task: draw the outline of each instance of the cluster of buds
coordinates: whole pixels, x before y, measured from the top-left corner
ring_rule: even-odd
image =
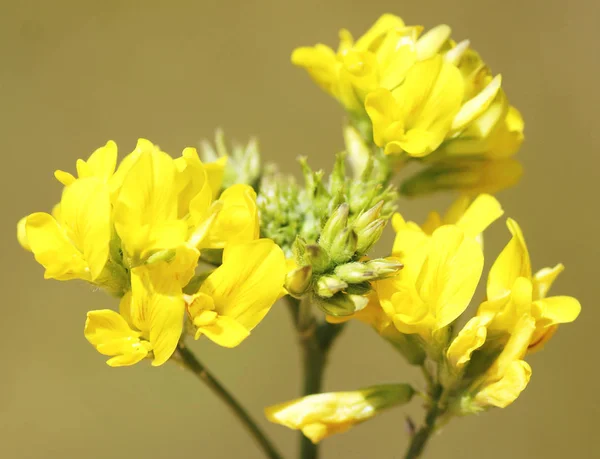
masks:
[[[227,147],[223,130],[217,129],[215,136],[214,148],[208,140],[203,140],[200,144],[200,152],[202,159],[205,163],[217,163],[222,162],[224,166],[222,185],[224,189],[235,184],[244,184],[252,186],[255,190],[260,180],[261,172],[261,160],[257,139],[252,137],[246,145],[242,145],[234,141],[231,148]]]
[[[300,158],[304,179],[304,186],[299,186],[293,177],[279,175],[273,170],[265,172],[260,185],[257,201],[261,217],[261,234],[275,241],[284,251],[288,257],[294,256],[296,240],[304,241],[304,245],[313,245],[323,238],[322,231],[335,212],[339,213],[339,218],[353,225],[354,231],[363,231],[364,228],[356,229],[369,219],[387,221],[394,212],[397,193],[394,187],[387,185],[389,176],[388,163],[374,155],[369,156],[362,167],[359,175],[355,173],[353,178],[347,177],[345,163],[347,153],[342,153],[337,156],[332,174],[325,181],[323,171],[313,171],[304,158]],[[361,250],[366,243],[363,236],[353,253],[364,253],[368,250]],[[373,244],[382,232],[380,230]],[[336,229],[343,227],[335,224]],[[342,242],[336,242],[337,247]]]
[[[326,314],[337,317],[350,315],[364,308],[368,303],[367,293],[371,292],[371,282],[394,275],[404,266],[395,259],[362,259],[379,239],[388,221],[380,216],[385,202],[380,201],[371,207],[350,220],[350,206],[347,202],[340,205],[326,222],[316,243],[308,243],[300,237],[295,242],[294,248],[298,268],[287,274],[285,287],[292,296],[299,297],[310,295],[311,301],[319,306]]]

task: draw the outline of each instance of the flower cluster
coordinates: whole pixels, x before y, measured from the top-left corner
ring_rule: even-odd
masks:
[[[347,30],[340,31],[340,44],[336,53],[324,44],[296,49],[292,56],[293,63],[306,69],[319,86],[339,100],[355,119],[364,120],[367,115],[371,122],[374,142],[388,154],[405,154],[412,157],[424,157],[436,151],[450,155],[479,155],[492,158],[507,157],[515,153],[523,139],[523,121],[518,111],[509,104],[501,85],[501,75],[494,76],[476,51],[471,49],[468,39],[458,43],[451,39],[451,29],[445,25],[440,25],[422,35],[423,27],[406,25],[402,19],[386,13],[365,34],[355,41]]]
[[[65,171],[56,171],[55,176],[64,186],[61,200],[50,214],[39,212],[23,218],[18,225],[19,240],[45,269],[45,277],[60,280],[83,279],[120,297],[119,312],[109,309],[88,312],[84,335],[100,353],[111,356],[107,363],[112,366],[132,365],[147,357],[153,357],[153,365],[161,365],[171,357],[184,330],[184,319],[197,339],[203,334],[221,346],[232,347],[240,343],[261,320],[281,294],[286,268],[283,252],[269,239],[259,239],[259,225],[255,191],[247,185],[233,185],[220,192],[226,158],[210,164],[203,164],[194,148],[186,148],[178,159],[174,159],[147,140],[140,139],[134,151],[125,157],[117,167],[117,148],[113,141],[95,151],[87,161],[77,160],[77,177]],[[203,249],[223,250],[222,265],[210,273],[193,278]]]
[[[493,194],[519,180],[522,167],[512,158],[523,141],[523,119],[504,94],[500,75],[494,75],[468,41],[454,42],[449,26],[440,25],[425,33],[421,26],[407,26],[398,16],[384,15],[358,40],[342,29],[337,53],[325,45],[295,49],[291,59],[346,108],[349,120],[344,129],[345,151],[337,155],[331,175],[312,170],[305,158],[300,159],[305,184],[277,172],[275,165],[262,165],[256,141],[229,149],[220,130],[213,146],[203,142],[200,153],[188,147],[175,159],[144,138],[117,166],[117,146],[111,141],[76,164],[77,175],[59,170],[54,175],[63,186],[61,201],[48,213],[36,212],[20,220],[17,228],[19,241],[45,269],[45,277],[58,280],[81,279],[119,298],[118,308],[88,311],[84,336],[112,367],[132,365],[149,358],[156,367],[173,358],[208,384],[232,408],[270,458],[280,457],[259,427],[184,344],[185,336],[206,337],[222,347],[235,347],[245,340],[279,298],[286,297],[303,353],[305,397],[266,408],[268,420],[301,431],[309,440],[302,441],[302,457],[316,457],[315,443],[369,419],[385,409],[409,403],[414,396],[422,397],[428,410],[423,425],[412,435],[407,458],[419,457],[430,434],[450,418],[512,404],[528,384],[532,370],[525,358],[548,342],[560,325],[576,320],[581,304],[571,296],[547,296],[563,265],[533,272],[524,236],[515,220],[506,219],[512,238],[492,264],[482,300],[474,299],[484,271],[483,232],[505,213]],[[365,322],[413,366],[421,367],[428,385],[420,391],[405,383],[377,385],[356,391],[318,393],[330,348],[347,321]],[[440,190],[459,190],[461,195],[444,215],[432,211],[422,226],[396,213],[398,195],[416,196]],[[388,256],[374,259],[368,256],[390,220],[397,235]],[[409,162],[425,165],[396,188],[392,179]]]
[[[550,287],[563,268],[561,264],[532,273],[530,258],[521,229],[510,217],[506,222],[513,237],[493,263],[488,276],[485,300],[479,304],[476,314],[459,329],[459,321],[471,303],[483,270],[482,232],[503,214],[500,204],[491,195],[480,195],[474,201],[467,197],[459,198],[443,217],[433,211],[423,225],[407,221],[399,214],[394,215],[393,224],[396,234],[391,254],[405,265],[396,275],[375,282],[369,305],[352,317],[368,324],[382,336],[396,346],[413,364],[422,365],[432,380],[438,381],[442,399],[439,409],[447,416],[468,414],[494,407],[505,407],[514,401],[526,386],[531,374],[531,368],[524,358],[544,345],[555,332],[559,324],[571,322],[577,318],[581,307],[575,298],[567,296],[547,296]],[[363,420],[350,409],[337,409],[343,413],[331,427],[320,435],[315,441]],[[307,424],[291,426],[283,411],[276,407],[269,410],[271,420],[302,430]],[[311,418],[305,413],[313,424],[319,419],[319,415]],[[343,403],[338,397],[331,395],[339,403]]]

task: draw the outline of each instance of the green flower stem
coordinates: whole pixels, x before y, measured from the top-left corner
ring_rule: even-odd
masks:
[[[277,451],[275,447],[249,414],[227,390],[207,369],[186,346],[184,342],[180,341],[176,350],[176,360],[183,366],[190,371],[202,381],[224,402],[228,405],[239,420],[253,437],[263,451],[266,457],[273,459],[282,459],[282,455]]]
[[[335,340],[343,328],[343,325],[334,325],[327,323],[318,324],[313,313],[314,306],[306,295],[301,301],[288,295],[287,299],[291,314],[297,330],[301,347],[304,377],[303,390],[302,396],[321,392],[323,377],[329,351]],[[318,445],[314,444],[300,432],[300,459],[317,459],[319,455]]]
[[[442,400],[443,388],[439,385],[435,385],[431,391],[431,402],[423,424],[413,436],[405,456],[405,459],[415,459],[421,457],[422,454],[428,442],[435,430],[438,419],[444,414],[444,410]]]

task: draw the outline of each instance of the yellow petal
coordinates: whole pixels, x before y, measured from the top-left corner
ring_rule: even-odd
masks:
[[[279,296],[284,283],[286,272],[286,261],[282,250],[272,241],[268,239],[261,239],[251,242],[239,244],[231,244],[226,247],[223,254],[223,264],[212,273],[204,282],[201,287],[200,292],[212,297],[219,316],[227,316],[234,319],[250,331],[259,323],[268,312]]]
[[[487,386],[475,396],[474,401],[481,406],[494,406],[504,408],[513,402],[527,386],[531,376],[531,368],[524,360],[518,360],[510,363],[506,370],[506,372],[500,380]]]
[[[442,24],[431,29],[420,37],[417,43],[417,55],[419,60],[425,60],[434,57],[448,40],[451,34],[451,29],[449,26]]]
[[[259,238],[259,228],[258,209],[256,203],[256,193],[250,186],[243,184],[237,184],[230,187],[222,193],[219,199],[222,206],[214,222],[211,226],[207,238],[203,243],[204,247],[215,248],[223,248],[227,243],[232,242],[238,243],[251,241]]]
[[[480,246],[474,239],[467,237],[461,229],[455,226],[447,225],[437,229],[431,237],[431,246],[428,257],[424,263],[417,282],[417,289],[423,301],[428,304],[436,320],[436,328],[442,328],[454,321],[466,308],[471,300],[479,280],[483,267],[483,256]]]
[[[81,174],[78,169],[79,178],[90,176],[96,177],[105,183],[111,178],[115,170],[117,161],[117,144],[113,141],[108,141],[105,146],[101,147],[94,151],[85,164],[86,164],[87,168],[86,174]]]
[[[414,391],[411,387],[405,384],[391,384],[387,385],[375,386],[357,391],[349,392],[339,392],[316,394],[266,408],[265,413],[269,421],[280,424],[292,429],[301,430],[312,442],[317,443],[328,436],[345,431],[356,424],[366,421],[385,409],[407,403],[412,398]]]
[[[564,269],[564,265],[559,264],[552,268],[544,268],[539,271],[534,275],[533,279],[534,295],[534,299],[540,299],[545,298],[552,285],[558,276]]]
[[[197,340],[201,334],[206,335],[210,340],[223,347],[232,348],[237,346],[250,335],[249,329],[247,329],[235,319],[227,316],[217,316],[214,323],[197,327],[198,331],[196,335]]]
[[[111,366],[119,366],[132,365],[140,361],[148,355],[150,348],[149,344],[140,340],[140,333],[133,330],[122,316],[111,310],[99,310],[88,312],[84,332],[86,338],[102,355],[115,356],[106,362]]]
[[[216,199],[220,193],[222,187],[222,183],[225,169],[228,159],[227,157],[222,157],[217,160],[213,162],[204,164],[205,168],[207,172],[208,180],[210,187],[213,193],[213,199]]]
[[[497,75],[484,89],[475,96],[463,104],[459,111],[453,119],[451,129],[457,131],[464,128],[469,123],[482,114],[491,104],[497,95],[501,85],[501,75]]]
[[[576,299],[569,296],[555,296],[536,301],[534,304],[540,313],[539,319],[541,319],[548,325],[567,323],[573,322],[579,315],[581,311],[581,303]]]
[[[90,271],[90,276],[92,281],[98,277],[105,266],[108,256],[111,237],[111,209],[109,193],[107,186],[95,177],[79,179],[65,188],[61,201],[60,215],[61,223],[72,243],[81,251]]]
[[[504,212],[499,202],[493,196],[486,194],[482,194],[477,197],[458,220],[457,224],[465,233],[469,237],[475,238],[486,229],[489,225],[502,216]]]
[[[81,252],[72,244],[65,231],[52,216],[46,213],[35,213],[26,217],[25,225],[28,244],[36,259],[46,270],[44,277],[65,280],[80,278],[87,280],[91,278],[88,267]]]
[[[27,237],[26,223],[27,217],[22,217],[19,221],[17,225],[17,238],[20,244],[26,251],[31,251],[31,249]]]
[[[371,120],[373,128],[373,138],[376,145],[383,147],[390,138],[401,138],[404,133],[404,125],[399,113],[396,100],[390,91],[386,89],[378,89],[367,96],[365,100],[365,108]]]
[[[145,151],[141,152],[124,177],[114,208],[114,220],[115,228],[127,253],[131,256],[143,258],[148,251],[169,248],[183,243],[187,235],[187,225],[182,221],[177,224],[177,214],[178,210],[175,179],[176,169],[173,159],[165,153],[157,150]]]
[[[470,361],[472,353],[484,344],[487,336],[487,330],[486,326],[489,321],[488,317],[477,316],[469,320],[449,346],[446,355],[448,360],[453,367],[460,370],[464,365]]]
[[[529,255],[522,232],[516,221],[508,218],[507,225],[513,237],[497,258],[490,270],[487,286],[487,293],[488,299],[492,299],[504,297],[509,294],[511,288],[518,277],[531,278],[531,267]]]
[[[61,183],[66,186],[71,185],[76,179],[73,175],[67,172],[60,170],[56,170],[54,173],[55,178]]]
[[[392,14],[387,13],[382,15],[371,27],[368,31],[359,38],[355,44],[355,48],[361,50],[369,50],[373,51],[380,44],[382,39],[385,34],[394,29],[403,28],[405,25],[401,18]]]
[[[180,284],[176,277],[166,276],[163,268],[152,266],[140,266],[131,271],[132,298],[131,303],[131,321],[141,331],[146,334],[154,352],[153,366],[159,366],[168,360],[173,353],[181,336],[185,306]]]

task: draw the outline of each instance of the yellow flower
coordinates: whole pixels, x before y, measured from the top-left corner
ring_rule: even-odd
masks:
[[[196,339],[203,335],[220,345],[226,347],[235,347],[248,337],[253,328],[261,321],[280,296],[287,271],[287,267],[283,251],[270,239],[260,239],[255,241],[236,244],[231,243],[226,246],[223,255],[223,264],[207,277],[197,293],[187,298],[187,310],[196,329]]]
[[[153,356],[152,366],[159,366],[168,360],[174,351],[182,333],[185,304],[181,288],[188,283],[194,272],[198,257],[198,250],[183,246],[177,249],[174,260],[158,262],[133,268],[131,272],[131,291],[124,296],[120,303],[120,314],[108,309],[89,312],[84,332],[86,339],[102,354],[113,357],[106,362],[111,366],[123,366],[135,364],[149,355]]]
[[[392,319],[397,329],[402,333],[419,335],[436,348],[438,333],[459,317],[469,304],[479,280],[483,266],[483,255],[480,245],[462,229],[455,225],[445,225],[435,230],[431,236],[427,247],[413,259],[421,258],[422,262],[416,261],[414,265],[406,265],[399,275],[390,279],[377,282],[376,288],[382,308]]]
[[[548,291],[556,278],[564,268],[561,263],[552,268],[545,268],[532,275],[530,258],[523,234],[518,224],[514,220],[508,219],[507,224],[512,234],[512,238],[493,264],[489,274],[487,289],[487,301],[480,306],[479,314],[494,316],[488,328],[501,332],[510,331],[518,320],[523,311],[532,315],[535,320],[535,330],[530,346],[530,350],[537,350],[551,337],[559,324],[574,321],[580,313],[581,305],[575,298],[567,296],[546,297]]]
[[[385,89],[378,89],[367,96],[365,102],[366,110],[373,124],[373,135],[375,143],[384,149],[385,154],[395,154],[405,152],[411,156],[421,157],[429,154],[439,147],[450,130],[454,117],[458,114],[463,96],[464,86],[460,73],[456,67],[446,61],[440,56],[435,56],[430,59],[415,64],[408,72],[402,85],[392,91]]]
[[[55,212],[55,216],[40,212],[29,215],[19,223],[19,242],[33,253],[37,261],[46,269],[44,278],[52,278],[60,280],[66,280],[78,278],[93,282],[101,273],[108,259],[111,236],[110,206],[109,191],[105,183],[94,177],[88,177],[74,181],[64,189],[59,211]]]
[[[320,44],[313,47],[302,47],[295,50],[292,55],[292,62],[296,65],[305,68],[313,80],[324,90],[337,99],[348,111],[360,113],[364,112],[364,98],[370,92],[380,87],[392,89],[401,82],[406,72],[417,58],[416,41],[421,29],[420,27],[407,27],[399,17],[386,13],[361,37],[355,43],[350,33],[344,29],[340,31],[340,43],[337,53],[327,46]]]
[[[482,194],[473,199],[466,195],[458,198],[447,211],[443,217],[437,212],[431,212],[424,223],[420,226],[413,222],[406,222],[400,214],[395,214],[391,220],[396,234],[392,251],[392,255],[399,258],[405,266],[402,274],[413,274],[414,279],[417,273],[414,269],[420,267],[427,252],[431,236],[436,229],[444,225],[455,225],[464,231],[467,236],[482,241],[481,234],[489,225],[503,215],[503,211],[499,202],[492,195]]]
[[[265,408],[266,417],[272,422],[280,424],[292,429],[299,430],[315,444],[329,436],[346,431],[355,425],[371,418],[385,409],[398,405],[408,403],[414,394],[414,390],[407,384],[390,384],[367,388],[359,391],[326,393],[311,395],[285,403]]]
[[[494,363],[474,385],[475,395],[473,401],[475,405],[481,407],[494,406],[504,408],[513,402],[527,386],[531,375],[531,368],[523,359],[526,353],[535,328],[535,320],[531,317],[525,314],[518,321],[508,341]]]

